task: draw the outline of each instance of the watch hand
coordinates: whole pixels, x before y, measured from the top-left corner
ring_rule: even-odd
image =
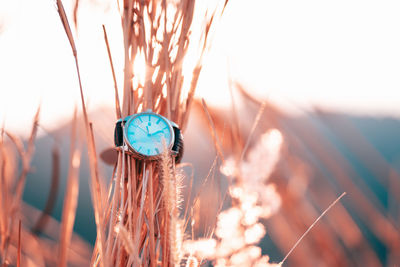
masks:
[[[159,134],[157,133],[162,133],[164,132],[160,130],[158,131],[157,131],[151,134],[152,135]]]
[[[147,132],[145,130],[138,126],[138,129],[142,130],[143,132],[147,134]]]
[[[149,135],[151,135],[149,132],[148,126],[146,126],[148,136]]]

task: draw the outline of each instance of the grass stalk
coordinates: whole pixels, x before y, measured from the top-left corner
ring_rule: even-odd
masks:
[[[107,52],[109,60],[112,73],[114,85],[115,93],[115,103],[116,113],[117,119],[123,118],[122,117],[121,109],[118,91],[118,88],[114,66],[110,49],[110,44],[109,46],[108,38],[105,26],[103,24],[102,26],[104,35],[105,45],[106,43]]]
[[[76,126],[77,122],[76,113],[75,109],[74,118],[72,124],[69,165],[67,185],[64,202],[62,216],[60,235],[59,253],[58,262],[58,266],[64,267],[67,266],[68,258],[68,248],[69,250],[72,235],[75,218],[78,199],[79,187],[79,179],[80,155],[80,150],[76,146]]]
[[[20,267],[21,265],[21,220],[19,220],[18,229],[18,240],[17,257],[17,267]]]
[[[297,241],[289,251],[279,264],[281,266],[287,259],[293,251],[303,239],[311,230],[321,219],[336,203],[340,201],[340,199],[346,195],[346,192],[343,192],[340,196],[327,207],[321,214],[308,228],[303,234]]]
[[[90,164],[91,180],[91,188],[93,204],[95,213],[95,217],[97,232],[97,237],[99,240],[98,244],[101,261],[100,262],[100,267],[108,266],[108,261],[106,257],[104,252],[103,221],[101,214],[102,208],[102,200],[99,177],[98,178],[97,157],[95,147],[92,127],[89,121],[84,98],[80,72],[79,67],[77,51],[71,29],[61,0],[57,0],[58,11],[62,24],[63,25],[71,47],[75,61],[76,70],[79,84],[82,108],[87,139],[89,160]]]
[[[60,178],[60,150],[57,142],[55,142],[53,147],[52,154],[52,169],[51,180],[50,191],[46,203],[45,207],[40,217],[37,221],[35,225],[31,230],[35,233],[40,233],[45,228],[49,218],[54,208],[58,194],[58,190]]]

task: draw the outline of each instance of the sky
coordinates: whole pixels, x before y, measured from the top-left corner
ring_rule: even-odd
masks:
[[[334,1],[314,0],[295,1],[251,0],[230,0],[225,13],[217,28],[209,55],[205,59],[204,66],[196,96],[202,97],[211,105],[229,106],[228,77],[242,84],[255,96],[275,103],[288,112],[294,114],[317,107],[340,112],[385,116],[400,116],[400,7],[400,1],[364,0],[338,0]],[[29,128],[36,109],[41,104],[41,124],[52,130],[72,115],[74,106],[80,104],[79,91],[73,58],[53,0],[0,0],[0,122],[4,122],[7,129],[22,134]],[[113,85],[101,25],[106,24],[118,77],[122,77],[123,56],[120,22],[115,1],[81,0],[81,7],[78,19],[77,43],[83,83],[89,109],[94,110],[98,105],[113,105]],[[65,9],[71,14],[71,2],[64,0]]]

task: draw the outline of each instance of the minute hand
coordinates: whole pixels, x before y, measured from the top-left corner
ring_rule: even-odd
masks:
[[[165,133],[161,130],[157,131],[151,134],[152,135],[154,135],[160,133]]]
[[[142,131],[147,135],[149,133],[147,131],[138,126],[137,128],[141,130]]]

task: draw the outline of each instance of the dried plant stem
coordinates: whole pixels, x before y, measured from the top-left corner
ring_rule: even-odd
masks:
[[[39,107],[35,115],[33,124],[30,137],[29,138],[26,152],[23,152],[22,156],[23,164],[23,169],[21,174],[17,182],[15,197],[14,201],[13,210],[15,210],[18,206],[21,200],[26,179],[26,175],[27,175],[30,169],[30,164],[33,156],[34,150],[34,142],[36,137],[38,125],[40,111],[40,107]]]
[[[103,30],[104,34],[104,38],[106,45],[108,55],[113,78],[115,93],[115,101],[116,115],[118,119],[122,117],[121,109],[120,104],[118,91],[118,87],[115,72],[112,58],[109,44],[107,34],[106,29],[104,25],[102,25]]]
[[[193,71],[193,77],[191,83],[190,88],[186,102],[184,112],[182,112],[182,115],[181,124],[183,128],[183,130],[187,122],[189,116],[189,112],[192,104],[195,92],[199,78],[202,68],[201,61],[202,63],[202,59],[200,57],[200,59]]]
[[[150,237],[149,235],[150,247],[150,263],[152,267],[156,266],[155,247],[154,239],[155,235],[154,226],[154,219],[155,215],[154,208],[154,202],[153,181],[153,175],[151,175],[151,176],[149,180],[149,192],[148,196],[149,200],[149,231]],[[149,164],[148,166],[149,174],[153,174],[153,171],[152,164]]]
[[[205,101],[202,98],[202,103],[203,109],[207,117],[209,124],[213,141],[218,154],[223,162],[224,162],[224,156],[222,151],[222,147],[220,141],[216,132],[215,126]]]
[[[60,178],[60,150],[57,142],[55,142],[53,147],[52,154],[52,170],[50,190],[46,203],[45,207],[40,217],[33,228],[32,231],[36,233],[40,233],[45,227],[56,203],[56,199],[57,197]]]
[[[290,250],[279,264],[280,265],[282,265],[290,255],[297,246],[308,233],[325,214],[343,197],[346,195],[346,192],[343,192],[340,196],[327,207],[324,211],[310,226],[297,241],[294,245]]]
[[[134,50],[132,54],[130,51],[131,46],[136,50],[136,45],[131,45],[135,40],[132,33],[133,29],[131,25],[133,16],[133,7],[134,1],[129,1],[123,0],[123,14],[122,18],[124,42],[124,52],[125,56],[124,67],[124,89],[122,109],[122,114],[124,117],[129,115],[132,111],[131,102],[132,98],[131,97],[131,91],[130,93],[132,87],[131,82],[132,76],[132,69],[133,59],[135,59],[130,56],[137,54]],[[133,101],[132,105],[135,106],[135,104]]]
[[[21,220],[19,220],[18,229],[18,243],[17,260],[17,267],[20,267],[21,265]]]
[[[129,233],[125,227],[121,224],[119,224],[118,226],[118,230],[120,237],[121,235],[122,242],[126,250],[130,255],[134,255],[135,253],[135,247],[132,240],[131,239]]]
[[[146,194],[148,183],[149,175],[150,177],[149,172],[144,170],[143,179],[143,183],[141,189],[141,197],[139,207],[139,214],[136,225],[134,234],[135,238],[135,246],[138,248],[142,247],[141,246],[141,238],[140,238],[142,227],[144,213],[145,203]]]
[[[4,237],[2,237],[2,244],[1,250],[2,254],[0,258],[1,258],[5,261],[7,258],[15,218],[20,207],[20,205],[26,180],[26,177],[30,170],[30,166],[34,151],[34,142],[36,138],[37,131],[40,111],[40,106],[35,115],[31,132],[28,142],[26,150],[25,150],[21,140],[10,133],[5,132],[7,135],[15,145],[22,159],[22,170],[17,181],[15,188],[15,194],[13,197],[10,210],[8,216],[9,220],[5,229]],[[4,175],[4,173],[1,174]],[[7,188],[4,189],[7,190]]]
[[[90,166],[91,180],[91,186],[92,200],[94,209],[97,233],[97,239],[100,241],[96,243],[98,247],[100,255],[100,266],[108,266],[108,261],[104,252],[104,234],[103,219],[101,215],[103,210],[102,205],[102,201],[100,185],[97,166],[97,156],[95,148],[92,126],[89,122],[84,98],[77,54],[77,51],[72,33],[63,5],[61,0],[57,0],[58,12],[63,25],[67,36],[71,46],[72,51],[74,56],[80,91],[82,107],[87,139],[88,147],[88,153]]]
[[[94,143],[94,139],[92,125],[90,122],[88,132],[88,150],[90,162],[91,182],[92,200],[95,213],[95,217],[97,234],[97,239],[99,239],[98,245],[100,256],[101,261],[100,262],[100,266],[108,266],[108,259],[104,253],[105,245],[104,235],[103,216],[101,216],[103,208],[102,205],[102,200],[100,183],[98,174],[97,161],[97,156]]]
[[[107,236],[108,243],[106,244],[107,248],[105,252],[108,256],[109,254],[110,256],[111,250],[113,246],[111,245],[112,239],[117,222],[117,216],[115,216],[118,204],[118,198],[114,197],[112,200],[111,209],[111,214],[109,222],[108,238]],[[114,191],[115,189],[114,195],[119,195],[121,179],[122,173],[121,175],[122,169],[120,164],[118,164],[117,167],[116,172],[116,176],[111,177],[113,181],[114,179]],[[118,155],[118,162],[122,162],[122,158],[125,156],[123,152],[119,152]],[[95,255],[96,253],[92,254]]]
[[[0,245],[0,249],[3,250],[5,245],[6,237],[6,232],[8,228],[8,221],[9,207],[8,203],[9,201],[8,186],[6,176],[6,161],[7,161],[5,148],[4,147],[4,128],[2,128],[1,133],[0,151],[1,155],[0,154],[1,159],[0,172],[0,188],[1,192],[0,199],[0,223],[0,230],[1,234]]]
[[[67,252],[70,245],[71,238],[72,236],[78,199],[79,187],[79,176],[80,156],[80,152],[76,147],[76,109],[75,111],[72,126],[70,152],[69,166],[67,186],[66,190],[61,223],[60,238],[60,242],[58,262],[58,266],[64,267],[67,266]]]
[[[261,105],[257,115],[252,126],[248,137],[244,147],[241,154],[239,162],[243,162],[244,156],[249,146],[251,139],[256,128],[258,124],[265,109],[265,103],[264,101]]]
[[[235,149],[240,151],[233,151],[235,152],[239,152],[234,154],[241,154],[240,150],[243,146],[242,142],[243,142],[240,131],[240,125],[238,115],[238,110],[237,110],[235,98],[233,92],[233,83],[231,77],[229,65],[229,60],[227,65],[228,73],[228,82],[230,95],[231,99],[232,119],[232,128],[231,126],[232,131],[233,141],[239,145],[234,146],[234,150]]]

